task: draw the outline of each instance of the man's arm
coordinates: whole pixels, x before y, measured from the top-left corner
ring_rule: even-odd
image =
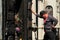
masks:
[[[38,17],[39,17],[41,16],[36,13],[36,11],[35,13],[31,7],[31,12]]]
[[[28,9],[28,10],[32,12],[35,16],[40,17],[40,15],[38,15],[32,8],[32,4],[34,3],[30,4],[28,5],[30,5]]]
[[[28,10],[31,11],[35,16],[36,14],[36,13],[32,8],[32,4],[34,3],[29,3],[28,6]]]
[[[35,16],[36,14],[35,10],[34,12],[31,6],[31,11]]]

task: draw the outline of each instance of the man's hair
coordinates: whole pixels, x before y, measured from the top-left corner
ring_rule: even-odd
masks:
[[[43,14],[47,14],[47,12],[43,10],[40,12],[40,16],[42,19]]]

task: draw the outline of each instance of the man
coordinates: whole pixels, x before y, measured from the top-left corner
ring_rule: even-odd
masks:
[[[44,19],[44,31],[45,31],[45,36],[44,36],[44,40],[49,40],[50,39],[50,40],[55,40],[55,35],[54,32],[51,30],[54,29],[58,22],[57,19],[50,15],[48,15],[48,13],[46,11],[43,10],[43,11],[40,12],[40,15],[36,14],[37,13],[32,10],[32,7],[31,10],[29,9],[30,11],[32,11],[33,14],[36,15],[37,17],[42,18]],[[50,38],[48,39],[48,38]]]

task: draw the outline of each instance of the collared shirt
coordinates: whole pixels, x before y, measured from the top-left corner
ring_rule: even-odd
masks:
[[[58,20],[52,16],[50,15],[49,14],[47,19],[44,19],[44,30],[47,31],[51,31],[52,29],[52,25],[56,26],[58,22]],[[40,17],[40,15],[36,14],[37,17]]]

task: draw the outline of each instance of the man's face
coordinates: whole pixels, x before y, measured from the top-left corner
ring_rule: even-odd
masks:
[[[43,18],[47,18],[48,16],[48,14],[43,14]]]

